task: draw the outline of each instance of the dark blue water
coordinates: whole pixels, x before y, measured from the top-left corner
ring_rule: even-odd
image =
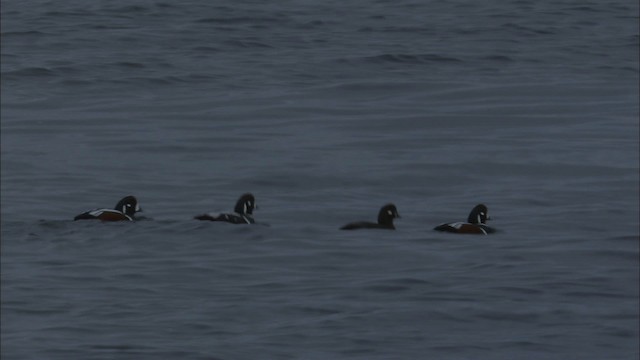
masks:
[[[638,2],[628,1],[385,1],[329,2],[86,1],[1,1],[1,217],[2,233],[1,354],[4,359],[638,359],[639,355],[639,65]],[[148,221],[109,224],[70,221],[75,215],[95,207],[109,207],[128,194],[137,195]],[[269,226],[240,226],[194,221],[193,215],[211,211],[231,211],[238,195],[250,191],[257,196],[256,220]],[[437,233],[430,229],[441,222],[465,220],[473,205],[486,202],[498,233],[486,237]],[[375,219],[379,207],[393,201],[401,214],[396,231],[339,232],[345,222]]]

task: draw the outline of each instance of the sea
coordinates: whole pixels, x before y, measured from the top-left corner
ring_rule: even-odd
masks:
[[[1,0],[1,359],[18,359],[300,359],[639,360],[640,204],[639,2],[631,0],[356,0],[352,1],[158,0]],[[96,208],[111,208],[126,195],[136,195],[143,210],[136,222],[72,221],[75,215]],[[472,207],[486,203],[495,233],[486,236],[435,232],[440,223],[465,221]],[[256,196],[255,225],[243,225],[193,220],[196,214],[232,211],[239,196],[249,191]],[[397,205],[396,230],[338,230],[351,221],[376,221],[379,209],[388,202]]]

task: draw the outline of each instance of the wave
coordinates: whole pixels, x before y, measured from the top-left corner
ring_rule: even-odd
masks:
[[[596,68],[601,70],[612,71],[621,71],[626,72],[637,73],[636,74],[640,72],[640,69],[629,66],[617,66],[619,67],[613,66],[606,66],[602,65],[604,66],[597,66]]]
[[[394,33],[412,33],[419,34],[430,33],[434,33],[434,29],[421,26],[389,26],[378,28],[370,26],[366,26],[358,29],[359,32],[371,32]]]
[[[482,56],[482,60],[486,60],[498,62],[511,62],[515,61],[513,58],[505,55],[492,55],[483,57]]]
[[[46,34],[40,31],[35,31],[31,30],[33,31],[24,31],[2,32],[0,35],[2,38],[11,37],[36,36],[42,36]]]
[[[376,63],[392,63],[415,64],[438,63],[455,63],[462,62],[462,59],[434,54],[382,54],[379,55],[357,58],[355,62]],[[347,62],[351,62],[349,59]]]
[[[162,75],[154,76],[146,76],[122,77],[103,81],[107,83],[122,85],[124,84],[129,85],[167,85],[207,83],[216,77],[205,74],[197,74],[192,74],[176,75],[160,76]]]
[[[52,69],[44,67],[29,67],[11,71],[2,72],[2,76],[15,77],[48,77],[56,75],[56,71]]]
[[[207,18],[202,18],[194,21],[195,23],[216,24],[250,24],[252,25],[258,23],[281,23],[283,19],[279,17],[209,17]]]
[[[562,9],[571,12],[579,11],[582,12],[588,12],[597,13],[602,12],[603,8],[597,8],[589,6],[574,6],[570,7],[566,7]]]
[[[519,24],[511,23],[506,23],[500,27],[504,30],[515,31],[520,33],[524,35],[552,35],[557,33],[556,29],[550,28],[540,29],[524,26]]]
[[[199,53],[200,52],[219,52],[220,50],[219,48],[211,46],[195,46],[197,47],[193,47],[192,50]]]
[[[129,68],[136,69],[145,68],[145,65],[141,63],[133,62],[128,62],[125,61],[121,62],[117,62],[113,64],[119,67]]]
[[[263,42],[258,41],[254,40],[245,39],[243,40],[229,40],[224,43],[226,44],[234,47],[243,48],[271,48],[273,47]]]
[[[295,27],[299,29],[312,29],[326,26],[333,23],[323,20],[310,20],[312,21],[308,21],[301,23],[297,24]]]

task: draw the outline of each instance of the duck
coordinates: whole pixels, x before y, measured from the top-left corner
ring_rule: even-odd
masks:
[[[253,210],[257,208],[254,195],[250,193],[244,193],[237,201],[234,209],[234,213],[208,213],[194,216],[194,219],[206,221],[218,221],[236,224],[254,224],[255,222],[252,214]]]
[[[491,219],[488,214],[488,209],[486,205],[482,204],[477,204],[471,211],[466,222],[460,222],[444,223],[435,227],[434,230],[438,231],[455,233],[478,234],[486,235],[490,233],[495,233],[495,229],[486,225],[486,221]]]
[[[366,221],[352,222],[345,225],[340,228],[342,230],[373,229],[382,229],[395,230],[395,227],[393,221],[396,218],[400,218],[400,216],[395,205],[390,203],[383,206],[380,210],[378,215],[378,219],[377,223],[369,222]]]
[[[87,220],[116,221],[133,221],[135,220],[134,216],[136,212],[143,212],[135,196],[130,195],[121,199],[116,205],[114,209],[109,209],[103,208],[90,210],[74,217],[74,221],[79,220]]]

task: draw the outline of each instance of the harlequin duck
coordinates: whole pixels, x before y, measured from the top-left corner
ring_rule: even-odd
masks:
[[[74,217],[74,220],[90,220],[113,221],[134,221],[134,213],[142,211],[135,197],[133,196],[126,196],[118,202],[114,209],[94,209],[78,215]]]
[[[447,223],[436,226],[433,230],[457,233],[482,234],[485,235],[496,231],[495,229],[485,225],[486,221],[491,219],[488,215],[488,208],[483,204],[477,204],[472,210],[469,215],[466,223],[462,222]]]
[[[233,214],[224,213],[220,214],[214,213],[203,214],[194,217],[194,219],[201,220],[218,221],[227,222],[235,224],[254,224],[255,222],[252,216],[253,209],[257,208],[254,196],[250,193],[244,193],[238,200],[235,206]]]
[[[369,229],[386,229],[395,230],[395,227],[393,223],[393,218],[400,218],[399,214],[395,205],[393,204],[387,204],[382,207],[379,212],[378,217],[378,222],[376,223],[363,221],[359,222],[355,222],[349,223],[345,225],[340,228],[342,230]]]

